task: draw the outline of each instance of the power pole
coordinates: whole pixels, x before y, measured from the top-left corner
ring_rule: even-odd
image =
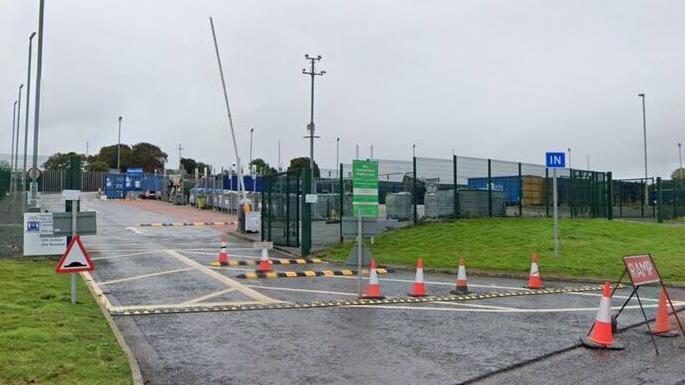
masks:
[[[316,62],[321,60],[322,56],[311,57],[307,54],[305,54],[305,59],[310,61],[310,72],[302,68],[302,73],[311,77],[311,87],[310,122],[307,126],[307,130],[309,131],[309,135],[304,137],[310,139],[310,159],[309,157],[311,176],[311,184],[312,194],[316,193],[316,186],[314,182],[314,138],[321,138],[315,135],[314,112],[314,88],[315,76],[322,76],[327,72],[325,71],[316,72],[315,65]]]

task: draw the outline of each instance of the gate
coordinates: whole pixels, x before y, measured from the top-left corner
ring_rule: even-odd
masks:
[[[276,246],[297,247],[302,247],[302,255],[308,255],[311,247],[311,212],[309,203],[305,205],[303,191],[308,191],[309,181],[303,176],[308,175],[308,170],[303,169],[264,176],[263,183],[262,206],[262,241],[272,241]]]

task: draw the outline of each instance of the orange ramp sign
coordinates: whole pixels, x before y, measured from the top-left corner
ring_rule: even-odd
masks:
[[[72,273],[86,271],[94,271],[94,266],[89,255],[80,239],[78,235],[72,236],[72,238],[64,254],[57,263],[56,272],[61,273]]]

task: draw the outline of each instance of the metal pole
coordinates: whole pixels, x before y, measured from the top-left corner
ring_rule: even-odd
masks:
[[[676,144],[678,145],[679,163],[679,168],[683,169],[682,157],[681,146],[683,145],[680,143]]]
[[[13,186],[14,177],[12,175],[14,168],[14,149],[16,126],[16,113],[17,101],[14,101],[13,108],[12,132],[12,138],[10,148],[11,146],[10,161],[10,171],[11,185]],[[12,187],[11,190],[13,191]]]
[[[569,161],[568,168],[572,168],[571,157],[571,149],[570,147],[567,149],[568,153],[568,159]]]
[[[309,135],[304,138],[310,138],[310,155],[309,159],[311,174],[311,192],[316,194],[316,186],[314,180],[314,139],[319,137],[315,136],[314,111],[314,90],[315,76],[323,76],[327,71],[321,71],[317,73],[315,70],[315,62],[321,60],[322,56],[311,57],[307,54],[305,54],[305,59],[310,61],[310,72],[307,72],[306,69],[301,70],[303,74],[310,75],[311,79],[310,106],[310,122],[307,126],[307,130],[309,131]]]
[[[117,154],[117,170],[120,171],[120,153],[121,133],[121,126],[122,118],[120,115],[118,118],[118,135]]]
[[[30,108],[31,79],[32,53],[32,40],[36,33],[37,32],[33,32],[29,37],[28,67],[27,72],[27,77],[26,106],[25,117],[24,150],[23,165],[22,190],[22,196],[26,191],[26,178],[25,174],[27,171],[27,163],[28,141],[29,112]],[[28,201],[28,196],[26,197],[27,201]]]
[[[336,140],[336,175],[340,175],[339,155],[339,149],[340,137],[337,137]]]
[[[282,142],[278,141],[278,172],[280,172],[282,171],[281,158],[281,143]]]
[[[648,165],[647,144],[646,121],[645,93],[641,93],[637,95],[642,99],[643,124],[643,132],[644,154],[644,162],[645,178],[648,178]],[[648,196],[647,190],[645,190],[645,202],[647,202]]]
[[[559,250],[558,227],[558,202],[557,179],[557,169],[553,167],[553,203],[554,237],[554,249],[555,257],[559,257]]]
[[[253,136],[254,128],[251,128],[250,131],[250,138],[249,157],[249,161],[250,173],[252,176],[252,164],[253,156],[252,158],[253,150]]]
[[[590,170],[590,156],[588,156],[590,155],[586,156],[587,166],[587,170]]]
[[[215,50],[220,74],[221,81],[229,123],[231,133],[238,171],[238,186],[241,198],[245,198],[245,192],[242,167],[236,139],[228,97],[226,85],[217,40],[212,17],[209,17],[210,23]]]
[[[33,162],[32,166],[33,170],[31,177],[31,194],[32,204],[35,208],[37,205],[37,188],[38,152],[38,147],[40,112],[41,81],[42,71],[42,58],[43,40],[44,0],[40,0],[39,7],[39,18],[38,41],[36,85],[36,91],[34,113],[34,126],[33,149]]]
[[[72,240],[77,234],[77,212],[78,200],[71,200],[72,224]],[[71,303],[76,305],[77,301],[77,280],[76,273],[71,273]]]
[[[415,158],[415,150],[416,144],[412,144],[412,157]]]
[[[14,165],[15,163],[15,169],[18,169],[18,154],[20,138],[20,131],[21,123],[20,125],[21,115],[21,107],[22,91],[24,84],[20,84],[18,91],[17,108],[16,136],[16,141],[14,154],[15,158]],[[15,193],[17,187],[15,183]],[[17,183],[19,180],[17,177]]]

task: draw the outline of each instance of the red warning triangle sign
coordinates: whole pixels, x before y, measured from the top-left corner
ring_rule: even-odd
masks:
[[[61,273],[71,273],[85,271],[94,271],[94,266],[86,250],[78,235],[72,236],[72,238],[64,254],[57,263],[56,272]]]

